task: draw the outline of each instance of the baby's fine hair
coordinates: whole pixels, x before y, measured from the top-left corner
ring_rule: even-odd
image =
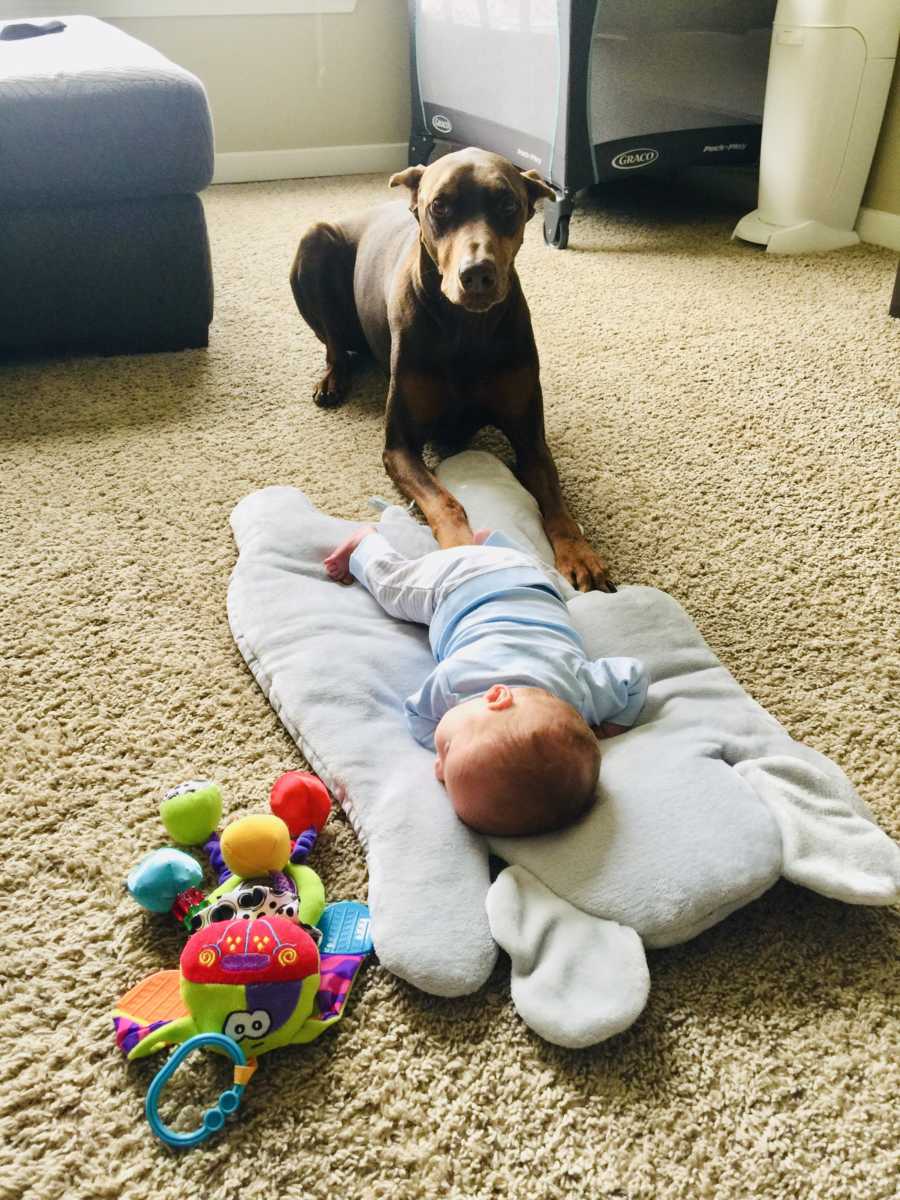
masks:
[[[548,694],[544,703],[545,714],[540,721],[511,720],[503,738],[493,741],[482,762],[477,754],[466,764],[466,773],[477,772],[479,779],[474,791],[481,795],[478,812],[467,815],[466,822],[483,833],[504,836],[535,835],[559,830],[574,823],[587,812],[594,802],[600,762],[600,752],[596,737],[579,713],[569,704]]]

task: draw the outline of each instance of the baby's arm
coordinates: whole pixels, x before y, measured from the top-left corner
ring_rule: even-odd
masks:
[[[600,724],[591,727],[593,733],[598,740],[616,736],[626,731],[630,727],[609,721],[605,721]]]
[[[407,698],[404,703],[404,710],[409,729],[417,742],[431,751],[435,751],[435,732],[438,724],[447,711],[455,705],[457,698],[453,692],[448,675],[447,662],[437,665],[418,691]]]
[[[597,735],[604,737],[613,736],[632,726],[638,718],[645,702],[648,688],[648,676],[642,663],[637,659],[621,657],[610,657],[587,663],[585,676],[587,685],[593,705],[593,718],[589,722]]]

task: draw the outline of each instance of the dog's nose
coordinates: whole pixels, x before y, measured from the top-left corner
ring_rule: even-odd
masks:
[[[462,263],[459,270],[459,278],[464,291],[471,295],[482,295],[490,293],[495,289],[497,281],[496,263],[488,259],[467,260]]]

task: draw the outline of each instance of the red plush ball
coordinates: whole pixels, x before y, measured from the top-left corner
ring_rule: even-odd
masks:
[[[328,790],[319,778],[310,772],[290,771],[281,776],[272,787],[270,795],[271,811],[285,822],[293,839],[311,826],[320,832],[330,814],[331,800]]]

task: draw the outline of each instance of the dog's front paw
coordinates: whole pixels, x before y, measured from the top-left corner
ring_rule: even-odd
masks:
[[[342,404],[346,397],[349,384],[349,369],[346,362],[341,360],[330,366],[314,390],[313,397],[315,404],[322,408],[333,408]]]
[[[565,538],[554,542],[555,562],[557,570],[578,590],[584,592],[595,590],[614,592],[615,587],[609,578],[607,566],[603,560],[583,538]]]
[[[333,384],[331,375],[326,375],[316,388],[313,394],[313,398],[316,405],[321,408],[334,408],[339,406],[344,402],[345,396],[344,391]]]

